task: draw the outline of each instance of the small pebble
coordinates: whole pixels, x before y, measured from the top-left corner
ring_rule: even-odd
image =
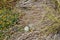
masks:
[[[24,26],[24,31],[27,32],[29,31],[29,27],[27,25],[25,28]]]

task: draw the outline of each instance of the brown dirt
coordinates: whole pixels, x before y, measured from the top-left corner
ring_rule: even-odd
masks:
[[[24,0],[21,0],[16,4],[16,7],[17,9],[16,10],[17,10],[17,12],[19,12],[20,14],[22,14],[22,17],[21,16],[18,23],[19,23],[19,25],[23,25],[25,27],[25,26],[28,26],[29,24],[33,24],[33,26],[32,27],[34,28],[35,31],[32,32],[23,32],[23,33],[21,32],[16,33],[16,34],[12,35],[11,39],[10,40],[47,40],[45,39],[45,36],[43,36],[43,34],[40,33],[42,27],[45,27],[46,25],[49,26],[52,23],[52,21],[48,20],[47,19],[43,21],[43,19],[45,19],[45,16],[47,13],[51,13],[51,12],[50,12],[51,10],[50,9],[54,9],[55,5],[51,4],[51,1],[50,0],[37,0],[37,1],[29,0],[27,2],[24,2]],[[52,13],[54,13],[54,10],[52,10]],[[49,9],[48,10],[46,9],[48,7]],[[42,21],[43,21],[43,22]],[[42,36],[43,36],[43,37]]]

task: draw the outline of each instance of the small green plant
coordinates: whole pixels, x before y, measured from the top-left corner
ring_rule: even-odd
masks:
[[[18,19],[19,14],[13,11],[15,7],[13,7],[17,1],[18,0],[0,0],[0,40],[4,40],[6,38],[4,37],[9,37],[11,34],[9,30],[11,27],[8,26],[10,26],[14,24]],[[14,26],[12,26],[12,27],[13,27]],[[4,32],[3,33],[3,31],[4,31]]]
[[[0,30],[4,29],[6,26],[6,28],[10,25],[11,25],[15,22],[16,22],[18,17],[18,13],[13,13],[12,10],[6,9],[4,8],[0,10]]]

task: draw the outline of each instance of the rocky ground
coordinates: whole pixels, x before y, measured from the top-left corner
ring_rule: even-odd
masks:
[[[21,27],[19,25],[22,25],[23,27],[23,31],[24,29],[27,25],[30,29],[28,32],[24,32],[26,31],[20,32],[19,31],[15,33],[11,36],[9,40],[59,40],[60,38],[60,34],[59,33],[57,34],[49,34],[49,36],[46,36],[42,31],[41,33],[42,30],[40,29],[43,29],[47,26],[49,26],[53,24],[54,22],[50,20],[45,16],[48,14],[52,14],[53,13],[55,15],[54,13],[57,11],[54,10],[55,6],[51,1],[52,0],[19,0],[21,1],[17,2],[16,7],[16,11],[20,13],[21,15],[22,13],[22,17],[19,18],[18,22],[17,22],[19,27]],[[56,14],[56,16],[57,16],[57,15]]]

